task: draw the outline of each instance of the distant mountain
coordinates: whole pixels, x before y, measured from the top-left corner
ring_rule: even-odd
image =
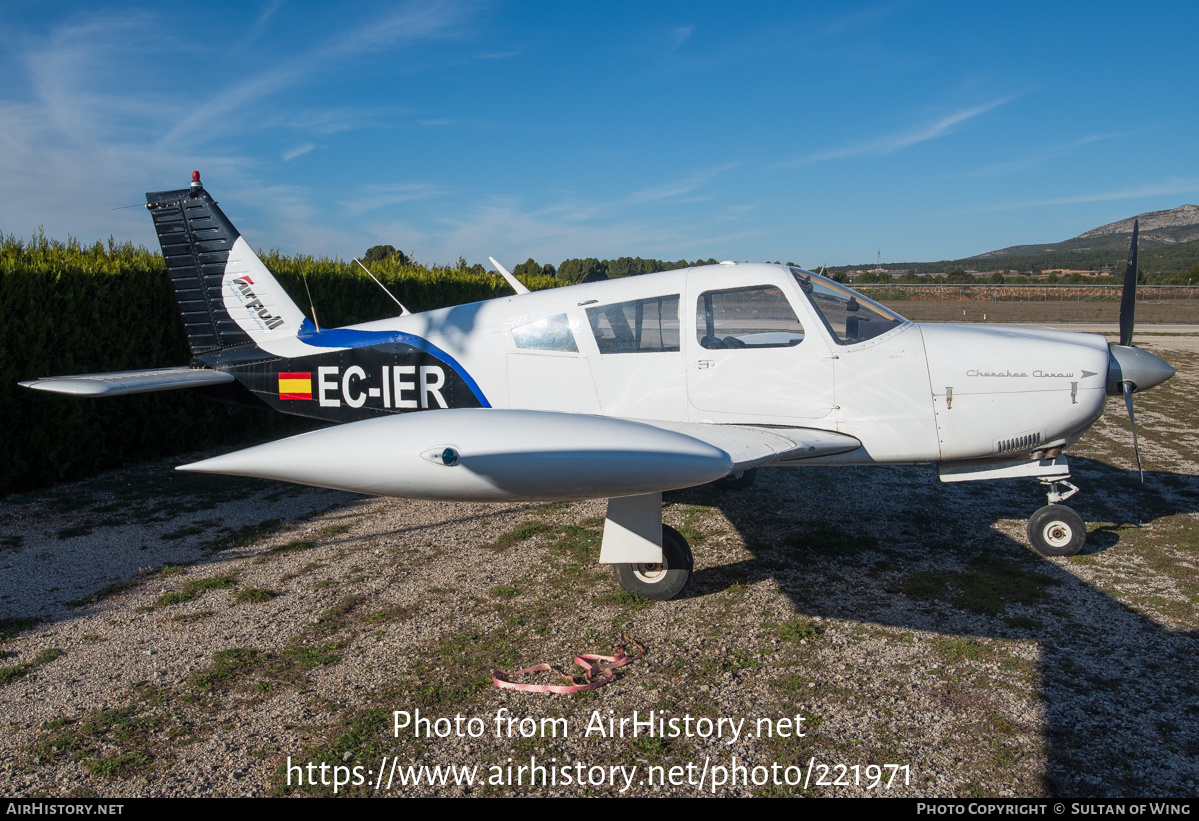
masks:
[[[991,260],[1002,257],[1025,257],[1059,253],[1065,254],[1127,252],[1134,218],[1140,220],[1139,245],[1140,249],[1151,249],[1199,240],[1199,205],[1186,204],[1174,209],[1145,213],[1089,230],[1071,239],[1056,243],[1012,246],[967,258],[971,260]]]

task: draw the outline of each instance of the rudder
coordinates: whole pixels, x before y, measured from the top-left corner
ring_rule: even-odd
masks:
[[[296,336],[305,317],[199,182],[199,173],[195,171],[190,189],[147,193],[147,208],[151,213],[193,356],[244,346],[262,345],[270,340]]]

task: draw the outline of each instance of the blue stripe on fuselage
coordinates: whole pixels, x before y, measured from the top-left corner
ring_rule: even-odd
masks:
[[[406,344],[435,356],[450,366],[468,386],[482,407],[491,408],[490,404],[474,379],[452,356],[424,338],[399,331],[368,331],[345,328],[325,330],[317,332],[315,325],[305,316],[297,337],[301,342],[314,347],[337,348],[357,348],[396,343]]]

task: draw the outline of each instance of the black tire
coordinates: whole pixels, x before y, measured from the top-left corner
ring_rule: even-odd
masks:
[[[618,564],[614,566],[619,585],[626,590],[648,599],[663,601],[671,599],[678,595],[689,581],[693,567],[693,556],[689,545],[682,535],[668,525],[663,525],[663,564]]]
[[[752,468],[747,470],[737,472],[716,480],[710,483],[715,487],[721,490],[743,490],[753,486],[757,473],[757,468]]]
[[[1086,527],[1080,516],[1070,508],[1062,505],[1048,505],[1036,511],[1027,523],[1027,534],[1033,548],[1041,555],[1055,557],[1076,555],[1082,548],[1086,537]]]

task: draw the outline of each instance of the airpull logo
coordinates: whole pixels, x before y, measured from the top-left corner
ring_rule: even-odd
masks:
[[[249,275],[231,280],[231,284],[235,285],[244,301],[243,306],[247,309],[255,312],[257,316],[265,325],[267,330],[273,330],[283,325],[285,321],[279,317],[273,316],[252,289],[253,283]]]

